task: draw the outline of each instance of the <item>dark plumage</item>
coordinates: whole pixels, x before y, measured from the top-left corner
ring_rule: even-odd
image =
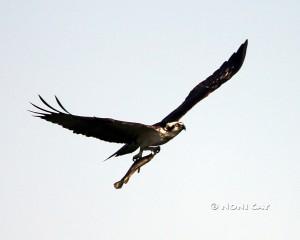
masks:
[[[75,133],[84,135],[88,137],[92,137],[109,142],[124,143],[126,144],[108,158],[118,156],[130,153],[140,147],[140,152],[133,159],[140,161],[133,166],[140,166],[151,160],[155,154],[160,150],[160,145],[164,144],[173,138],[183,130],[185,130],[184,124],[179,121],[192,107],[231,78],[241,67],[245,59],[248,43],[247,39],[239,48],[236,53],[233,53],[231,57],[221,65],[222,66],[210,76],[192,89],[184,101],[174,110],[159,122],[152,125],[148,125],[140,123],[122,121],[109,118],[86,117],[74,115],[67,111],[56,96],[55,98],[57,103],[61,110],[56,109],[50,105],[40,96],[39,97],[42,102],[48,109],[43,108],[31,103],[36,108],[41,111],[31,111],[35,116],[56,124],[73,131]],[[144,150],[149,150],[153,153],[143,158],[142,154]],[[136,169],[136,168],[130,172],[130,176]]]
[[[154,125],[163,126],[167,123],[177,121],[182,117],[196,104],[222,85],[224,83],[230,79],[241,67],[245,59],[248,42],[247,40],[239,47],[238,51],[231,56],[228,61],[225,61],[218,70],[216,70],[213,74],[193,88],[188,95],[182,104],[169,114],[162,120]]]
[[[31,104],[43,112],[38,112],[30,111],[36,114],[36,116],[53,123],[60,125],[65,128],[71,130],[75,133],[84,135],[88,137],[93,137],[102,140],[110,142],[123,143],[134,143],[138,136],[142,133],[155,133],[155,127],[133,122],[128,122],[116,120],[109,118],[105,118],[89,117],[73,115],[66,110],[60,102],[57,97],[55,97],[58,104],[64,112],[58,110],[51,106],[39,95],[40,100],[48,107],[53,111],[46,110],[32,103]]]

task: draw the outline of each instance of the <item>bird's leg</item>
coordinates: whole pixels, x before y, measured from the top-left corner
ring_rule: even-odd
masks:
[[[141,147],[139,153],[133,156],[133,160],[134,162],[142,158],[143,149]]]
[[[146,150],[148,150],[152,152],[150,155],[152,154],[153,156],[160,152],[160,146],[149,146],[145,148],[144,147],[142,151],[141,149],[140,151],[137,155],[136,154],[133,158],[134,163],[135,161],[139,161],[143,158],[142,155],[143,151]],[[140,173],[140,168],[137,168],[137,172]]]
[[[156,154],[160,152],[160,146],[150,146],[146,148],[143,150],[147,150],[152,151],[153,154]]]
[[[155,156],[159,151],[160,153],[160,146],[149,146],[147,147],[142,149],[141,147],[139,153],[134,156],[133,157],[133,161],[136,161],[141,159],[142,157],[143,152],[144,150],[148,150],[152,152]]]

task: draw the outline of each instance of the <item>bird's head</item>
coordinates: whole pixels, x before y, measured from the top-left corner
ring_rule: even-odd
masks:
[[[167,123],[165,128],[166,130],[166,131],[175,133],[177,134],[183,130],[187,130],[186,129],[185,125],[181,122],[169,122],[171,123]]]

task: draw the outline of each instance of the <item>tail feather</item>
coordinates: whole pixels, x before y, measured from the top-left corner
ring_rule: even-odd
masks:
[[[106,159],[103,161],[106,161],[111,158],[113,157],[117,157],[123,155],[134,152],[139,146],[134,144],[124,144],[126,145],[122,145],[124,146],[122,147],[117,151]]]

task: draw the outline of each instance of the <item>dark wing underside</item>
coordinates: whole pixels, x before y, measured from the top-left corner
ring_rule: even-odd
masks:
[[[29,111],[35,114],[35,116],[56,124],[73,131],[73,132],[78,134],[82,134],[88,137],[92,137],[100,139],[106,141],[110,142],[123,143],[136,143],[138,137],[145,134],[150,133],[155,133],[154,127],[138,123],[121,121],[108,118],[86,117],[82,116],[78,116],[70,114],[62,105],[59,100],[55,97],[58,104],[64,112],[58,110],[49,105],[41,96],[39,96],[41,100],[49,109],[49,110],[44,109],[36,105],[31,103],[31,104],[41,112]]]
[[[154,125],[158,126],[165,126],[166,123],[171,122],[177,121],[184,115],[196,104],[201,100],[206,97],[212,92],[218,88],[224,83],[230,79],[241,67],[244,61],[246,53],[248,41],[247,39],[239,48],[236,53],[231,56],[228,61],[224,62],[218,70],[217,70],[210,76],[205,80],[201,82],[195,87],[192,90],[181,105],[173,111],[162,120]]]

